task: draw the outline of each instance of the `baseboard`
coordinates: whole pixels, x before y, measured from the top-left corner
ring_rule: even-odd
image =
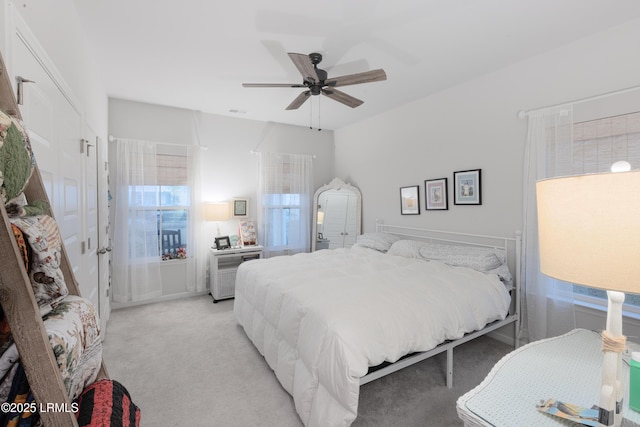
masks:
[[[197,292],[186,292],[173,294],[150,299],[142,301],[131,302],[123,303],[119,303],[111,302],[111,309],[115,310],[137,306],[149,304],[158,302],[162,302],[179,299],[198,296],[206,295],[210,292],[207,290]]]

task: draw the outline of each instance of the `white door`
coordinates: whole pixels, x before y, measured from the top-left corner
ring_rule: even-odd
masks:
[[[98,249],[97,253],[98,259],[99,283],[99,311],[102,330],[106,332],[106,323],[110,315],[110,294],[111,272],[111,243],[110,239],[109,190],[108,143],[97,136],[95,140],[97,157],[97,185],[98,223]]]
[[[98,190],[97,155],[95,142],[97,137],[92,130],[88,129],[84,131],[88,138],[82,140],[81,156],[84,172],[83,180],[84,184],[83,200],[84,240],[81,244],[81,250],[83,257],[89,262],[84,269],[84,280],[79,283],[81,295],[91,301],[94,306],[99,310],[99,286],[95,286],[99,283],[99,272],[98,251],[99,247],[98,226]]]
[[[323,234],[324,238],[329,240],[329,249],[344,248],[345,230],[345,220],[347,215],[348,203],[348,195],[338,191],[331,191],[331,196],[326,198],[323,207],[325,213],[323,226],[324,232]]]
[[[23,99],[20,108],[25,126],[29,133],[32,146],[51,206],[53,214],[58,224],[68,257],[82,296],[86,298],[99,308],[99,275],[97,250],[99,241],[97,193],[98,189],[97,156],[95,144],[90,149],[87,137],[83,137],[84,130],[82,116],[71,95],[63,91],[66,85],[53,77],[58,75],[44,55],[39,52],[34,43],[17,33],[13,47],[13,74],[33,82],[22,84]]]

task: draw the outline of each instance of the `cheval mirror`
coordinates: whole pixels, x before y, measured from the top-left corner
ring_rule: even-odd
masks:
[[[360,191],[355,187],[336,177],[328,184],[321,187],[315,192],[314,199],[313,220],[312,251],[323,249],[348,248],[355,244],[357,236],[361,233],[361,214],[362,204]]]

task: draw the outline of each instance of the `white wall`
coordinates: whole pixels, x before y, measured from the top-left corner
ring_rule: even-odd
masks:
[[[258,157],[250,151],[265,151],[314,155],[314,183],[315,188],[327,183],[333,178],[334,147],[332,131],[317,131],[303,127],[232,118],[189,110],[118,99],[109,99],[109,134],[115,137],[147,140],[160,142],[191,144],[194,140],[207,149],[200,152],[205,160],[203,201],[216,201],[229,200],[235,197],[248,197],[250,202],[249,209],[250,216],[255,217],[257,212],[255,208],[258,177]]]
[[[522,227],[521,193],[523,156],[527,122],[517,117],[517,112],[570,101],[640,84],[640,50],[636,47],[640,36],[640,20],[629,23],[457,86],[368,120],[335,131],[336,155],[335,171],[338,176],[347,176],[363,193],[364,214],[363,223],[365,231],[374,229],[375,218],[391,223],[467,231],[471,230],[489,233],[508,234]],[[452,171],[482,168],[483,206],[454,206],[450,190],[450,211],[424,211],[424,179],[448,177],[451,191]],[[400,216],[399,186],[421,185],[422,214],[418,216]]]
[[[95,66],[96,62],[84,36],[84,30],[72,0],[40,1],[34,0],[23,0],[16,4],[5,0],[0,3],[0,17],[5,24],[12,19],[13,9],[21,16],[57,69],[81,106],[86,123],[94,133],[104,139],[107,135],[107,98],[106,91],[100,77],[100,70]],[[11,71],[11,53],[10,46],[12,34],[8,33],[11,25],[5,25],[0,38],[4,59]]]
[[[314,155],[314,178],[315,188],[327,183],[333,178],[334,147],[332,131],[319,131],[301,127],[233,118],[170,107],[142,103],[119,99],[109,99],[109,134],[117,138],[130,138],[169,143],[190,144],[196,141],[207,150],[200,151],[204,161],[203,190],[203,201],[225,201],[234,198],[249,198],[249,216],[255,219],[257,214],[258,157],[250,151],[266,151]],[[238,234],[238,219],[232,219],[219,224],[221,235]],[[208,223],[207,229],[212,244],[218,225]],[[165,295],[185,291],[166,284]],[[112,176],[117,165],[112,161]]]
[[[376,117],[339,130],[335,132],[336,156],[335,170],[338,176],[347,176],[363,193],[363,231],[373,231],[376,218],[389,223],[443,229],[509,235],[522,227],[522,170],[527,121],[517,118],[517,112],[571,101],[640,85],[640,50],[637,43],[640,38],[640,19],[631,22],[459,85]],[[482,206],[453,206],[451,181],[453,171],[482,168]],[[449,178],[450,209],[446,211],[424,211],[424,179]],[[401,216],[399,205],[399,186],[420,185],[422,210],[420,216]],[[595,313],[596,322],[582,310],[577,318],[581,327],[604,328],[602,313]],[[602,115],[619,114],[608,103],[600,102]],[[640,90],[635,97],[635,111],[640,110]],[[580,104],[576,115],[589,109],[588,104]]]

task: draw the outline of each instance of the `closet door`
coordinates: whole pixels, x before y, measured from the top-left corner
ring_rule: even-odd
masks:
[[[64,91],[65,85],[56,78],[57,73],[44,54],[34,47],[35,43],[21,34],[27,33],[18,31],[13,46],[13,72],[16,77],[32,81],[22,83],[20,90],[22,96],[20,108],[51,205],[52,211],[56,219],[74,275],[82,295],[98,307],[99,303],[97,266],[99,261],[95,250],[98,244],[97,231],[96,184],[97,180],[95,147],[88,153],[87,139],[83,137],[83,119],[71,96]]]
[[[352,193],[346,193],[347,203],[344,222],[344,230],[343,247],[351,247],[356,243],[356,239],[358,234],[357,223],[357,196]]]
[[[111,253],[109,203],[109,195],[108,191],[109,185],[108,142],[98,137],[95,139],[97,158],[97,171],[98,189],[97,193],[98,215],[98,251],[99,293],[98,297],[99,303],[99,311],[102,330],[106,332],[106,324],[110,316]]]
[[[327,197],[324,203],[324,210],[325,214],[324,219],[324,238],[329,240],[329,249],[344,248],[345,234],[345,220],[347,216],[348,204],[348,195],[338,192],[336,192]]]

